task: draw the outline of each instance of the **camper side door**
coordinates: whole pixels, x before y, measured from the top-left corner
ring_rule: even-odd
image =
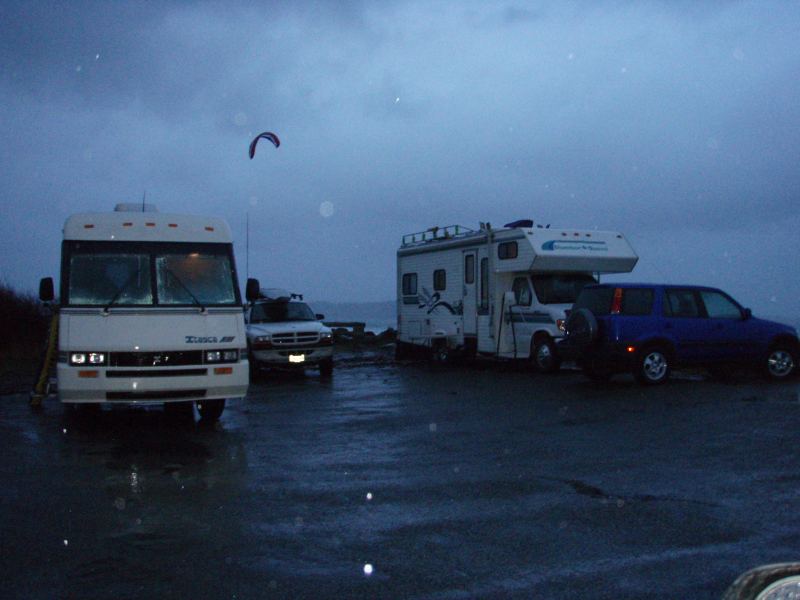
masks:
[[[463,328],[465,336],[477,336],[477,330],[478,278],[478,270],[477,253],[476,249],[470,249],[463,252],[462,260],[463,272],[463,297],[462,301],[463,309]]]

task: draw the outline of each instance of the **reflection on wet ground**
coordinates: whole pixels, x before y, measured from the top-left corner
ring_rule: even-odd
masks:
[[[773,386],[749,378],[730,383],[678,379],[661,388],[645,389],[624,378],[599,388],[572,371],[546,378],[508,367],[452,367],[349,361],[326,382],[315,374],[271,374],[252,386],[248,399],[231,403],[215,428],[160,410],[118,410],[72,419],[53,400],[39,413],[30,412],[22,395],[5,395],[0,404],[0,533],[6,597],[412,598],[534,597],[717,598],[738,573],[763,562],[800,559],[797,421],[800,405],[797,382]]]

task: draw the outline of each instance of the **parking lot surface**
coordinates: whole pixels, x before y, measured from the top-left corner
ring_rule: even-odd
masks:
[[[271,375],[253,385],[247,399],[230,403],[218,426],[209,427],[156,410],[113,410],[88,418],[69,418],[54,399],[34,413],[21,393],[0,397],[0,547],[4,598],[61,598],[718,598],[739,573],[759,564],[800,559],[799,389],[797,380],[776,385],[745,377],[729,382],[680,377],[659,388],[644,388],[625,377],[600,386],[569,370],[549,377],[500,366],[433,368],[423,364],[384,361],[348,361],[327,381],[310,372],[307,376]]]

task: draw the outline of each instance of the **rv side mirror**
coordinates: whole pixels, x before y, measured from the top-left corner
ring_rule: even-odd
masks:
[[[750,308],[745,308],[743,312],[743,320],[747,320],[751,318],[752,316],[752,312]]]
[[[315,315],[315,318],[319,321],[321,321],[325,319],[325,315],[323,314],[319,314],[319,313]]]
[[[249,302],[253,302],[258,299],[260,292],[260,285],[258,280],[254,278],[248,278],[246,285],[246,300]]]
[[[504,304],[506,308],[517,305],[515,293],[512,291],[508,291],[504,293]]]
[[[39,293],[39,297],[42,302],[53,302],[55,298],[54,289],[54,283],[52,277],[47,277],[40,280]]]

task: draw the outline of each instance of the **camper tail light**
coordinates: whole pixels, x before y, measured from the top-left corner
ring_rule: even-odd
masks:
[[[69,354],[69,364],[73,366],[104,366],[106,363],[107,354],[100,352],[73,352]]]
[[[565,333],[566,331],[566,319],[557,319],[556,322],[557,327],[560,332]]]
[[[211,350],[205,352],[205,363],[230,363],[237,362],[239,358],[238,350],[234,349],[229,350]]]

